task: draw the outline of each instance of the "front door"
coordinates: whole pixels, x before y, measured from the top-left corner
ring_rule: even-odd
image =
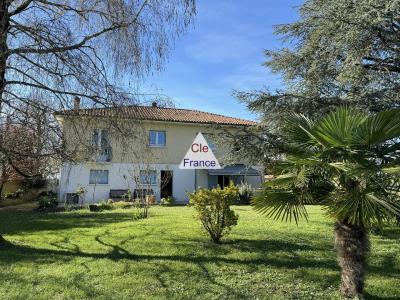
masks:
[[[168,170],[162,170],[161,173],[161,181],[160,186],[161,194],[161,198],[169,197],[173,195],[173,172]]]

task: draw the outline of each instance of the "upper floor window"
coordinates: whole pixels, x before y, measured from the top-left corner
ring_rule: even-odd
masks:
[[[140,184],[145,185],[153,185],[157,184],[157,171],[155,170],[140,170],[140,176],[139,181],[140,179]]]
[[[110,138],[109,131],[106,129],[94,129],[92,133],[92,145],[97,148],[102,149],[109,148],[111,144],[110,142]]]
[[[109,180],[109,170],[90,170],[89,184],[108,184]]]
[[[98,156],[96,157],[96,161],[101,162],[107,162],[111,161],[112,155],[111,149],[111,145],[109,131],[106,129],[94,129],[92,133],[92,145],[98,152]]]
[[[166,143],[166,132],[164,131],[160,131],[150,130],[149,133],[149,145],[152,147],[165,147]]]

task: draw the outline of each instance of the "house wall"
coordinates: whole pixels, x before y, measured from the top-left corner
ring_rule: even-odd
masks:
[[[85,203],[95,202],[109,198],[110,189],[121,189],[150,188],[150,186],[139,186],[134,178],[140,170],[157,170],[158,174],[157,184],[151,187],[155,193],[158,201],[160,197],[160,170],[173,170],[173,196],[179,202],[187,202],[187,192],[192,192],[196,187],[210,187],[209,178],[207,170],[181,170],[178,166],[198,132],[205,134],[214,135],[213,140],[217,145],[217,150],[214,154],[223,165],[224,157],[229,154],[224,144],[219,143],[218,136],[223,132],[235,133],[240,127],[225,126],[221,127],[212,125],[200,124],[147,121],[137,122],[130,120],[119,120],[115,118],[111,120],[107,120],[100,118],[69,118],[59,117],[59,121],[64,131],[67,149],[72,153],[76,154],[75,164],[65,163],[61,170],[60,179],[60,202],[64,201],[66,193],[74,193],[80,185],[88,189],[83,198]],[[89,151],[93,129],[109,129],[113,156],[111,162],[95,163],[96,156]],[[89,175],[91,169],[109,170],[109,183],[105,185],[89,185]],[[149,146],[149,130],[155,130],[166,131],[166,146],[162,148],[154,148]],[[235,163],[245,163],[243,160]],[[116,131],[116,127],[121,129]]]
[[[194,170],[180,170],[177,165],[158,164],[150,165],[146,165],[118,163],[102,163],[100,164],[64,164],[61,170],[60,183],[60,201],[62,204],[65,200],[65,193],[75,193],[79,186],[84,187],[87,191],[82,198],[84,203],[93,203],[98,202],[103,199],[108,199],[109,195],[110,189],[129,189],[132,191],[136,188],[152,188],[155,194],[158,202],[160,199],[160,184],[161,170],[171,170],[173,173],[173,196],[177,202],[187,202],[187,192],[194,191],[195,174]],[[89,184],[90,169],[109,170],[109,184],[96,184],[98,185]],[[154,185],[140,185],[137,179],[138,173],[140,169],[153,170],[157,170],[157,183]]]
[[[68,149],[73,153],[77,154],[77,161],[81,161],[96,160],[87,150],[90,146],[92,133],[94,129],[105,129],[109,128],[110,132],[112,152],[112,163],[138,163],[161,164],[179,164],[198,132],[201,132],[206,135],[214,135],[213,139],[217,145],[217,151],[213,154],[221,161],[229,154],[227,149],[219,139],[223,132],[235,133],[240,127],[199,124],[167,122],[147,121],[137,122],[129,120],[120,120],[118,124],[99,118],[91,118],[69,119],[59,118],[59,121],[62,125]],[[153,147],[149,146],[149,130],[166,131],[166,146],[161,148]],[[117,125],[122,131],[114,130]]]
[[[197,182],[197,188],[204,187],[206,188],[213,184],[209,181],[215,176],[209,176],[207,170],[185,170],[179,169],[179,165],[160,164],[148,165],[117,163],[102,163],[100,164],[90,163],[84,164],[64,164],[61,170],[60,183],[60,203],[64,203],[65,199],[65,193],[74,193],[81,186],[85,188],[87,192],[82,196],[83,203],[95,203],[109,198],[110,189],[128,189],[132,191],[137,188],[152,188],[158,202],[160,199],[160,184],[161,170],[171,170],[173,173],[173,196],[177,202],[184,203],[188,202],[187,193],[195,191],[195,182]],[[136,178],[140,169],[153,170],[157,170],[157,183],[154,185],[140,185]],[[95,185],[89,184],[89,175],[91,169],[109,170],[109,184],[99,184]],[[249,183],[256,187],[260,186],[261,180],[261,176],[249,176],[244,178],[244,181]]]

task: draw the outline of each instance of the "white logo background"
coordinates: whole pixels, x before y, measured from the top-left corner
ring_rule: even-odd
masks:
[[[179,166],[180,169],[222,169],[219,163],[201,132],[199,132],[194,140],[191,144],[186,154],[182,160]]]

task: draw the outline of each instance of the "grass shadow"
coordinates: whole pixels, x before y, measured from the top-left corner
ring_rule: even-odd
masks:
[[[123,260],[140,261],[144,260],[149,261],[169,261],[198,264],[199,263],[217,263],[247,265],[270,265],[274,267],[278,267],[290,269],[301,268],[318,268],[323,267],[332,269],[336,269],[336,264],[334,260],[318,260],[317,262],[311,258],[292,259],[290,256],[285,259],[281,258],[263,257],[250,258],[246,257],[240,258],[210,255],[163,255],[141,254],[135,254],[128,251],[119,244],[106,243],[100,236],[96,236],[95,240],[102,245],[110,248],[109,252],[100,253],[82,252],[78,247],[68,250],[60,247],[59,249],[36,248],[24,245],[20,245],[16,244],[0,253],[0,261],[4,262],[11,261],[15,262],[27,260],[30,261],[41,260],[56,261],[58,257],[62,259],[87,258],[98,259]],[[122,244],[127,242],[123,240]],[[127,239],[134,239],[132,237]]]
[[[133,215],[131,212],[123,213],[95,213],[91,212],[67,213],[51,213],[29,212],[16,212],[12,214],[4,212],[0,212],[0,223],[1,233],[5,235],[10,234],[17,234],[23,232],[33,232],[53,230],[55,231],[76,228],[85,228],[100,227],[107,224],[116,223],[133,220]]]

